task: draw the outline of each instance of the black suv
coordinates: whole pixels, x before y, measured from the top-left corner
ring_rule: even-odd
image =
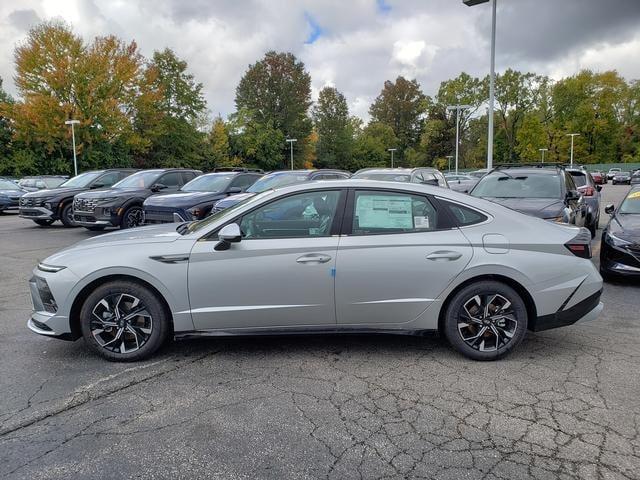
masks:
[[[160,192],[164,193],[177,192],[181,187],[201,174],[199,170],[171,168],[173,169],[159,169],[143,170],[129,176],[109,189],[82,193],[75,196],[73,204],[73,216],[74,222],[90,230],[101,230],[107,227],[131,228],[143,224],[143,210],[142,206],[145,199]]]
[[[138,170],[132,169],[108,169],[84,172],[62,183],[58,188],[42,190],[25,194],[21,199],[19,206],[19,215],[23,218],[29,219],[41,226],[51,225],[55,220],[60,220],[66,228],[77,226],[73,221],[72,208],[73,198],[77,194],[90,189],[108,188]]]
[[[221,169],[198,177],[186,184],[176,193],[157,195],[148,198],[143,204],[144,214],[144,220],[146,224],[181,222],[202,219],[209,215],[214,203],[229,196],[243,192],[263,176],[262,170],[244,169],[235,169],[229,170]]]
[[[527,163],[525,164],[508,164],[500,165],[482,177],[473,189],[469,192],[471,196],[483,198],[529,215],[556,222],[573,224],[580,227],[584,227],[588,217],[588,207],[583,197],[580,193],[571,174],[565,170],[564,165],[547,163]]]

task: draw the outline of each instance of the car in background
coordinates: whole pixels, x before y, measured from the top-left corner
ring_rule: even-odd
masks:
[[[43,175],[41,176],[28,176],[19,180],[18,183],[22,188],[30,192],[39,190],[56,188],[70,178],[68,176],[58,175]]]
[[[636,170],[631,174],[630,183],[631,185],[640,184],[640,170]]]
[[[479,169],[468,173],[469,175],[479,179],[486,175],[489,171],[489,170],[485,168],[483,169]]]
[[[261,193],[198,222],[145,226],[133,232],[121,231],[87,239],[46,258],[35,267],[30,284],[33,312],[27,326],[36,334],[73,340],[82,336],[91,351],[111,361],[136,361],[151,357],[170,337],[375,332],[418,335],[439,329],[458,352],[474,360],[494,361],[515,350],[528,331],[541,331],[596,319],[601,311],[602,279],[591,260],[591,241],[588,230],[563,226],[528,217],[499,205],[443,188],[408,182],[375,182],[359,180],[303,183]]]
[[[471,191],[470,195],[492,201],[526,214],[554,222],[571,224],[581,227],[585,226],[587,218],[587,206],[582,196],[579,192],[571,174],[565,170],[563,165],[530,163],[532,164],[508,164],[499,166],[483,177]]]
[[[469,175],[463,174],[444,174],[445,177],[449,186],[452,190],[459,191],[464,193],[468,193],[478,182],[480,178]]]
[[[604,211],[612,216],[603,231],[600,252],[600,272],[605,279],[640,278],[640,186],[632,188],[617,209],[611,204],[606,206]]]
[[[600,185],[606,184],[607,182],[607,177],[605,173],[599,170],[595,170],[591,172],[590,172],[595,184]]]
[[[625,184],[630,185],[631,183],[631,172],[627,171],[620,171],[615,174],[612,180],[612,184],[614,185],[619,184]]]
[[[108,227],[118,227],[122,229],[135,227],[143,224],[143,203],[147,198],[160,192],[165,193],[176,192],[185,184],[203,173],[199,170],[175,168],[157,169],[143,170],[133,174],[115,184],[111,188],[81,193],[74,197],[73,206],[73,219],[75,223],[93,231],[98,231]]]
[[[587,206],[587,218],[584,226],[589,229],[594,239],[599,224],[601,191],[602,187],[596,184],[591,174],[585,168],[567,168],[566,171],[571,175],[578,190],[582,196]]]
[[[621,171],[621,168],[614,167],[616,168],[614,168],[609,169],[609,170],[606,176],[606,177],[608,180],[612,180],[615,175]]]
[[[352,176],[353,179],[361,179],[383,181],[406,182],[411,183],[428,184],[445,188],[449,188],[446,178],[440,171],[434,168],[426,167],[421,167],[417,168],[367,168],[356,171]]]
[[[212,208],[212,212],[219,212],[251,197],[257,194],[265,191],[299,183],[320,180],[329,180],[346,179],[351,177],[350,173],[342,170],[326,169],[320,169],[316,170],[291,170],[271,172],[260,179],[252,185],[243,193],[229,196],[216,202]]]
[[[85,191],[105,188],[109,188],[119,181],[136,172],[136,169],[122,169],[109,169],[89,171],[80,174],[66,181],[54,189],[46,189],[28,193],[21,198],[19,213],[20,217],[34,221],[37,225],[48,226],[59,219],[65,227],[77,227],[73,219],[73,200],[74,196]]]
[[[168,223],[200,220],[209,215],[214,203],[229,196],[243,192],[263,176],[262,170],[236,169],[232,171],[216,172],[199,176],[187,183],[176,193],[155,195],[148,198],[143,202],[144,218],[144,224]]]
[[[0,178],[0,213],[7,211],[17,211],[19,207],[19,199],[28,192],[10,179]]]

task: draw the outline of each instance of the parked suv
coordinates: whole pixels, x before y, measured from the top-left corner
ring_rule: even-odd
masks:
[[[582,195],[587,206],[587,218],[584,226],[590,230],[592,238],[595,237],[599,222],[600,208],[600,192],[602,187],[596,184],[594,179],[591,174],[583,168],[568,168],[567,171],[572,177],[576,185],[578,190]]]
[[[56,188],[28,193],[21,198],[19,214],[22,218],[32,220],[40,226],[47,226],[59,219],[65,227],[72,227],[77,226],[73,219],[73,199],[75,195],[84,191],[103,188],[108,188],[138,170],[132,169],[105,169],[85,172],[68,180]]]
[[[429,184],[446,188],[450,188],[445,177],[439,170],[433,168],[425,167],[423,168],[368,168],[359,170],[351,177],[355,179],[364,179],[384,181],[392,181]]]
[[[564,165],[547,163],[532,163],[528,164],[507,164],[498,166],[482,178],[475,187],[471,190],[470,195],[486,199],[532,216],[556,222],[573,224],[582,227],[586,224],[588,207],[583,197],[579,192],[571,174],[565,170]]]
[[[267,190],[279,188],[289,185],[311,181],[320,180],[325,180],[346,179],[352,175],[348,172],[339,170],[325,169],[317,170],[290,170],[273,172],[263,177],[248,188],[245,193],[233,195],[218,201],[213,207],[212,212],[218,212],[235,205],[240,202],[250,197]]]
[[[73,216],[74,222],[90,230],[102,230],[107,227],[129,228],[138,226],[143,223],[143,203],[146,198],[161,192],[165,193],[176,192],[185,184],[203,173],[199,170],[171,168],[173,169],[159,169],[143,170],[131,175],[115,184],[112,188],[98,191],[91,191],[79,194],[74,197],[73,208]]]
[[[0,178],[0,212],[18,209],[19,201],[20,198],[27,193],[27,192],[13,181],[5,178]]]
[[[198,220],[208,216],[215,202],[230,195],[241,193],[262,177],[262,170],[235,169],[230,171],[215,172],[200,176],[186,184],[176,193],[151,196],[143,204],[145,223],[149,224],[179,222]]]
[[[39,176],[31,176],[25,177],[19,180],[18,183],[22,188],[30,192],[39,190],[56,188],[67,180],[70,177],[61,175],[43,175]]]

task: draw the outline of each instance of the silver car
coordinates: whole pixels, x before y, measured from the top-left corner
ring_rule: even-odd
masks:
[[[85,240],[47,258],[35,268],[30,284],[35,311],[27,325],[40,335],[73,340],[82,337],[93,350],[110,360],[131,361],[149,357],[170,337],[340,332],[376,332],[414,334],[438,329],[460,353],[475,360],[493,360],[506,355],[521,342],[527,330],[537,331],[595,319],[603,308],[600,299],[602,279],[590,260],[590,235],[586,229],[555,224],[527,216],[487,201],[429,185],[361,180],[337,180],[330,182],[311,182],[263,192],[199,222],[159,225],[111,233]]]

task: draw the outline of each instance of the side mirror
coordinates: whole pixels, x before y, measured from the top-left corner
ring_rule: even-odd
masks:
[[[596,189],[599,193],[602,189],[602,185],[596,185]]]
[[[242,189],[239,187],[232,187],[227,190],[227,194],[230,195],[240,193],[242,193]]]
[[[235,223],[231,223],[223,227],[218,233],[219,241],[214,248],[217,251],[221,251],[228,250],[232,243],[237,243],[241,241],[242,236],[241,231],[239,225]]]
[[[163,184],[159,183],[157,183],[151,186],[151,191],[156,192],[167,188],[167,186]]]
[[[614,214],[615,208],[614,204],[607,204],[605,208],[605,213],[606,213],[610,215]]]

